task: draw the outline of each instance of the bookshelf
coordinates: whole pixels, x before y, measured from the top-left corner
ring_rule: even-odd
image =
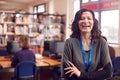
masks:
[[[53,14],[40,14],[24,13],[7,13],[4,12],[0,13],[0,46],[6,46],[7,42],[8,41],[12,38],[10,37],[15,37],[16,42],[17,41],[19,36],[24,35],[28,35],[30,39],[30,41],[31,49],[32,49],[37,53],[42,52],[37,48],[40,48],[44,46],[44,41],[49,41],[53,40],[62,41],[64,40],[63,35],[66,36],[64,35],[65,27],[65,15]],[[35,19],[34,16],[37,16]]]

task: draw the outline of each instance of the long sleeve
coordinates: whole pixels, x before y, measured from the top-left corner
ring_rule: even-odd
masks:
[[[73,55],[73,51],[72,48],[73,50],[72,46],[73,47],[71,43],[70,44],[69,40],[67,40],[64,47],[64,51],[62,56],[62,60],[61,71],[61,75],[64,79],[65,80],[77,80],[77,77],[75,76],[73,76],[69,78],[69,75],[65,75],[65,73],[64,68],[69,67],[68,60],[72,62],[73,57],[72,53]]]
[[[112,68],[110,63],[108,63],[105,67],[104,65],[104,69],[100,71],[91,72],[87,72],[83,73],[84,72],[81,73],[80,80],[82,79],[85,80],[89,80],[87,79],[92,80],[103,80],[111,77],[112,72]]]
[[[19,60],[18,62],[18,57],[17,52],[13,57],[12,61],[11,66],[14,67],[18,64]]]
[[[13,58],[11,65],[13,67],[15,67],[19,62],[26,61],[31,61],[35,62],[36,58],[35,57],[35,53],[34,53],[28,49],[24,49],[22,50],[21,50],[17,52],[16,53]]]
[[[64,52],[62,56],[62,64],[61,68],[62,66],[61,72],[62,70],[62,77],[66,78],[64,79],[67,80],[103,80],[107,78],[111,77],[111,75],[113,71],[113,69],[109,53],[108,45],[106,41],[102,39],[95,44],[93,44],[93,56],[91,64],[89,69],[87,73],[85,70],[85,67],[84,62],[82,57],[81,48],[80,50],[79,40],[74,38],[71,38],[67,40],[66,41],[64,49]],[[74,75],[71,77],[70,78],[68,73],[66,76],[64,69],[65,68],[69,66],[67,63],[68,60],[72,62],[78,69],[79,71],[80,69],[81,75],[78,79],[78,77]],[[101,68],[103,69],[99,71],[100,68]]]
[[[102,66],[102,70],[98,71],[88,72],[82,72],[80,78],[83,79],[96,80],[103,80],[107,78],[110,78],[112,74],[113,70],[113,68],[110,57],[109,52],[108,46],[107,42],[103,42],[105,41],[101,42],[102,43],[100,47],[99,46],[100,50],[100,54],[101,52],[100,57],[100,62],[99,60],[100,64],[97,65],[101,66],[100,69]]]

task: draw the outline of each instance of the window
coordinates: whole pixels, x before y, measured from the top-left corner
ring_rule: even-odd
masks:
[[[90,0],[93,1],[99,1],[97,0]]]
[[[80,8],[80,0],[74,0],[74,16],[75,14]]]
[[[118,43],[118,39],[119,35],[118,36],[119,30],[118,32],[119,28],[119,10],[110,10],[108,11],[102,11],[101,14],[101,24],[102,28],[101,26],[102,35],[106,36],[109,43]]]
[[[43,4],[39,4],[41,5],[34,6],[34,13],[42,13],[46,11],[46,7],[45,3]]]
[[[119,13],[118,4],[116,4],[120,1],[118,0],[82,0],[83,2],[81,4],[81,8],[86,8],[91,9],[95,12],[95,16],[98,21],[99,19],[99,23],[101,27],[102,35],[106,37],[109,44],[110,43],[114,44],[118,44],[120,43],[119,40],[120,42],[119,33],[120,33],[119,30]]]
[[[99,17],[98,12],[94,12],[95,16],[96,19],[99,20]]]
[[[82,0],[82,3],[86,3],[90,1],[88,0]]]
[[[42,4],[38,6],[38,13],[42,13],[45,12],[45,4]]]
[[[45,3],[43,4],[39,4],[41,5],[34,6],[34,11],[35,15],[34,13],[34,18],[36,21],[37,17],[37,14],[40,13],[44,13],[46,10],[46,4]]]

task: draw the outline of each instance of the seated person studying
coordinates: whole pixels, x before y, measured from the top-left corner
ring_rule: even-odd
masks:
[[[11,66],[14,67],[19,63],[23,61],[31,61],[35,62],[36,58],[35,57],[35,53],[33,51],[29,50],[29,40],[28,36],[24,35],[22,36],[20,36],[19,39],[18,44],[19,42],[19,47],[22,49],[18,51],[14,54],[12,61]]]

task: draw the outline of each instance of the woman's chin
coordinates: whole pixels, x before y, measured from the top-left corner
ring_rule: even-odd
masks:
[[[80,32],[85,33],[90,33],[92,31],[87,30],[83,30]]]

